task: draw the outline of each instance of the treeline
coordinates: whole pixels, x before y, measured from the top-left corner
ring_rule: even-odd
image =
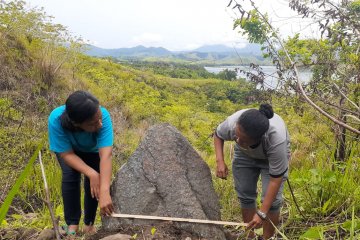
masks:
[[[202,65],[185,63],[174,62],[154,61],[145,61],[133,60],[121,61],[114,58],[110,58],[112,61],[120,63],[140,70],[153,72],[152,73],[170,77],[172,78],[189,79],[219,79],[232,81],[233,80],[237,80],[237,72],[233,70],[226,69],[217,74],[208,72]]]

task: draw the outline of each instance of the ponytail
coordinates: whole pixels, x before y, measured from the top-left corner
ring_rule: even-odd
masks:
[[[60,117],[60,121],[62,128],[72,132],[76,131],[77,129],[73,124],[73,123],[69,117],[67,112],[65,110]]]
[[[271,105],[269,104],[261,104],[259,110],[259,112],[266,116],[269,119],[271,119],[274,115],[273,109]]]

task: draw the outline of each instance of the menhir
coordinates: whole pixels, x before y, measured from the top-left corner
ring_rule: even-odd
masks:
[[[145,137],[127,163],[121,167],[111,187],[111,194],[116,213],[142,215],[147,215],[199,219],[220,220],[220,210],[218,198],[213,188],[210,170],[207,165],[193,148],[185,137],[174,127],[168,124],[160,124],[154,126],[149,129]],[[226,239],[223,231],[219,226],[204,224],[193,224],[176,222],[175,225],[178,228],[207,239]],[[126,219],[121,218],[105,217],[103,220],[103,227],[107,230],[115,230],[124,225],[137,225],[154,224],[155,221]]]

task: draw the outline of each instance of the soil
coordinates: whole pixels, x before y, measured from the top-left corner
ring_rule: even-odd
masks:
[[[97,233],[90,236],[82,235],[80,234],[76,236],[75,240],[96,240],[112,235],[119,233],[128,235],[132,236],[134,240],[179,240],[207,240],[198,236],[179,229],[174,226],[171,222],[149,226],[124,226],[115,231],[106,231],[100,228]],[[34,240],[38,239],[41,231],[35,229],[19,228],[14,229],[0,229],[0,240]],[[234,240],[238,239],[239,235],[236,231],[225,230],[226,234],[228,240]],[[42,240],[50,240],[55,239],[55,235],[51,230],[48,238],[42,238]],[[67,239],[65,237],[61,239]]]
[[[125,226],[120,228],[116,231],[111,232],[100,229],[96,234],[85,239],[88,240],[95,240],[100,239],[107,236],[119,233],[137,237],[133,239],[146,240],[186,240],[184,239],[191,240],[206,240],[206,239],[179,229],[175,227],[172,223],[162,223],[164,224],[159,224],[155,226]],[[228,231],[230,230],[225,230],[226,235],[228,240],[236,240],[239,235],[234,232]],[[152,233],[152,229],[157,229],[153,235]]]

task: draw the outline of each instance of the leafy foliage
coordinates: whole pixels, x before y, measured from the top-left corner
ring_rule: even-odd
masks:
[[[199,79],[218,78],[215,74],[210,73],[201,66],[197,65],[193,65],[181,63],[159,62],[134,61],[133,61],[126,61],[121,63],[140,70],[145,70],[153,73],[173,78],[190,79]]]
[[[236,80],[237,78],[237,71],[233,70],[226,69],[218,73],[218,77],[221,79],[227,80],[229,81]]]
[[[250,43],[256,43],[263,44],[267,41],[267,37],[266,37],[269,33],[270,32],[270,28],[261,20],[257,11],[255,10],[250,10],[246,18],[242,17],[239,19],[234,20],[234,25],[233,28],[236,29],[240,28],[244,31],[240,31],[243,35],[247,35]],[[245,10],[238,4],[233,7],[237,7],[242,15],[243,17],[245,13]]]

